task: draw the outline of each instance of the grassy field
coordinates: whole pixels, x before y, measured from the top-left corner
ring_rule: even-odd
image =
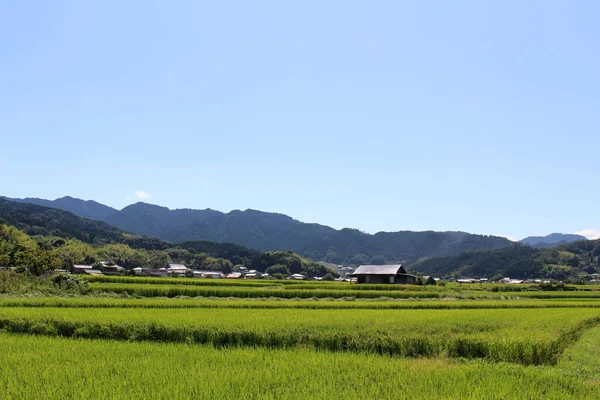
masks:
[[[559,308],[600,308],[600,301],[593,299],[500,299],[484,300],[392,299],[333,299],[329,298],[317,299],[248,298],[243,299],[235,298],[210,298],[194,297],[162,298],[158,297],[146,298],[78,297],[72,298],[0,297],[0,307],[55,307],[78,308],[201,308],[278,309],[282,308],[303,309],[386,309],[393,310],[416,309],[510,309],[529,308],[536,309]]]
[[[56,398],[133,398],[304,399],[339,398],[350,399],[501,398],[600,398],[600,291],[595,287],[572,287],[562,291],[543,291],[534,285],[494,289],[494,285],[453,285],[433,287],[354,284],[331,282],[245,281],[112,277],[88,278],[93,291],[84,296],[67,298],[19,297],[0,297],[0,374],[3,399]]]
[[[582,328],[600,321],[600,310],[586,308],[537,310],[533,309],[436,310],[268,309],[255,309],[250,312],[244,309],[210,308],[147,309],[143,308],[36,308],[2,307],[0,311],[0,327],[8,331],[75,337],[206,343],[219,347],[243,346],[277,348],[309,347],[320,350],[362,352],[400,356],[439,356],[473,358],[484,358],[495,361],[508,361],[526,364],[553,364],[562,350],[574,339]]]
[[[180,296],[199,297],[276,298],[292,299],[299,298],[303,299],[314,298],[344,298],[367,299],[387,298],[394,299],[441,299],[452,298],[469,300],[488,299],[520,299],[524,298],[537,299],[600,299],[600,291],[550,291],[530,290],[506,292],[457,288],[417,287],[405,286],[398,290],[378,289],[364,285],[345,285],[325,287],[309,284],[303,285],[257,285],[250,287],[242,285],[223,285],[217,282],[213,285],[165,284],[145,283],[139,284],[129,283],[93,282],[89,285],[95,290],[101,292],[123,294],[142,297],[176,297]]]
[[[100,340],[69,339],[0,334],[3,350],[0,354],[0,374],[4,399],[62,399],[83,398],[106,399],[186,399],[199,398],[222,399],[416,399],[442,398],[465,399],[568,399],[595,399],[600,393],[596,385],[578,377],[566,374],[558,367],[529,367],[511,364],[443,359],[403,359],[351,353],[333,354],[302,349],[280,350],[240,348],[218,350],[211,347],[141,342],[131,343]]]

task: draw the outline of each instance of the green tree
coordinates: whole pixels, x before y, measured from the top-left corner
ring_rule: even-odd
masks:
[[[264,271],[270,275],[276,276],[274,275],[279,274],[286,276],[287,276],[291,275],[289,270],[287,266],[282,264],[277,264],[265,269],[267,270]]]
[[[155,250],[153,250],[149,252],[148,257],[149,258],[148,262],[150,267],[154,269],[158,269],[166,266],[169,261],[169,259],[167,253],[163,251]]]
[[[332,274],[328,273],[323,277],[324,282],[325,281],[334,281],[335,279]]]

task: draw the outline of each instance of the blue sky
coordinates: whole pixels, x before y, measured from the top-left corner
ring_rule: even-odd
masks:
[[[0,195],[57,199],[67,194],[121,208],[140,199],[172,208],[255,209],[285,213],[303,221],[356,228],[369,232],[407,230],[459,230],[512,237],[587,230],[588,237],[598,236],[600,89],[600,3],[593,1],[302,1],[205,2],[191,1],[0,1]]]

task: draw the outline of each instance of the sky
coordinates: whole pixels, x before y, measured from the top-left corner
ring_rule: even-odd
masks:
[[[54,198],[70,195],[120,208],[140,200],[173,208],[254,209],[283,213],[305,222],[316,222],[337,228],[350,227],[368,232],[408,230],[457,230],[519,239],[531,235],[582,232],[590,238],[599,237],[600,65],[600,1],[310,1],[28,1],[0,0],[0,196]]]

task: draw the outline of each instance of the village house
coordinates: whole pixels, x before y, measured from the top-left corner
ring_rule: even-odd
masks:
[[[399,264],[395,265],[361,265],[351,276],[356,277],[359,284],[363,283],[370,284],[416,284],[416,276],[407,273],[403,266]]]
[[[224,278],[225,276],[222,272],[218,271],[203,270],[199,270],[197,271],[193,271],[193,276],[196,278],[212,278],[217,279]]]
[[[185,276],[186,271],[188,271],[188,269],[185,265],[181,264],[178,264],[170,263],[167,265],[166,272],[167,274],[174,277],[181,276]]]
[[[106,275],[121,275],[125,270],[126,269],[121,266],[117,265],[107,261],[102,261],[99,263],[101,266],[101,271]]]
[[[97,269],[85,269],[84,272],[85,274],[92,275],[101,276],[99,275],[104,275],[102,271]]]
[[[86,270],[92,270],[93,268],[93,266],[89,265],[73,265],[72,269],[74,274],[84,274]]]
[[[264,275],[256,270],[249,270],[244,276],[245,279],[258,279],[262,278],[262,275]]]
[[[154,277],[163,277],[167,276],[167,269],[163,267],[163,268],[158,269],[156,270],[152,270],[149,272],[149,276]]]

